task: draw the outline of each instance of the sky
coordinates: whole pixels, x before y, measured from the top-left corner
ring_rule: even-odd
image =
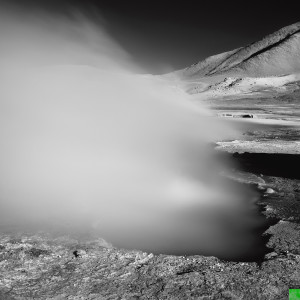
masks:
[[[45,10],[52,14],[65,15],[69,16],[76,12],[83,12],[96,22],[100,23],[115,40],[129,53],[133,60],[149,73],[159,74],[187,67],[211,55],[217,54],[250,44],[283,27],[299,21],[299,4],[295,1],[289,1],[288,5],[278,4],[274,1],[199,1],[187,0],[183,1],[155,0],[148,1],[96,0],[6,0],[26,10]]]

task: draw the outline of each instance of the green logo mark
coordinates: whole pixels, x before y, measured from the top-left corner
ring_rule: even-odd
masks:
[[[289,289],[289,300],[300,300],[300,289]]]

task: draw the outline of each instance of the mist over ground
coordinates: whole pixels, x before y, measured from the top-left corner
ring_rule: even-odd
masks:
[[[133,63],[133,59],[110,38],[103,28],[78,15],[68,19],[55,17],[42,13],[34,15],[9,9],[0,13],[0,136],[1,144],[0,165],[1,219],[24,224],[44,222],[57,225],[67,223],[75,227],[79,224],[95,229],[100,236],[117,246],[170,254],[210,253],[217,255],[236,255],[251,246],[255,236],[244,231],[262,222],[252,215],[251,206],[257,195],[220,177],[218,173],[229,167],[216,160],[210,143],[234,135],[238,129],[226,123],[211,117],[208,111],[193,104],[185,93],[175,87],[168,86],[157,77],[137,75],[142,69]]]

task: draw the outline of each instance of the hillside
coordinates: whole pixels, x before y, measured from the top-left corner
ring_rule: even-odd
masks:
[[[300,22],[287,26],[265,37],[261,40],[253,43],[244,47],[217,55],[212,56],[189,67],[174,73],[182,79],[195,79],[199,78],[223,75],[223,76],[254,77],[274,76],[300,72]]]

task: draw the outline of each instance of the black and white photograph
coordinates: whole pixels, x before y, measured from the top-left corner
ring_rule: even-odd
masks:
[[[0,300],[191,300],[300,300],[300,4],[295,1],[187,1],[55,0],[0,0]]]

